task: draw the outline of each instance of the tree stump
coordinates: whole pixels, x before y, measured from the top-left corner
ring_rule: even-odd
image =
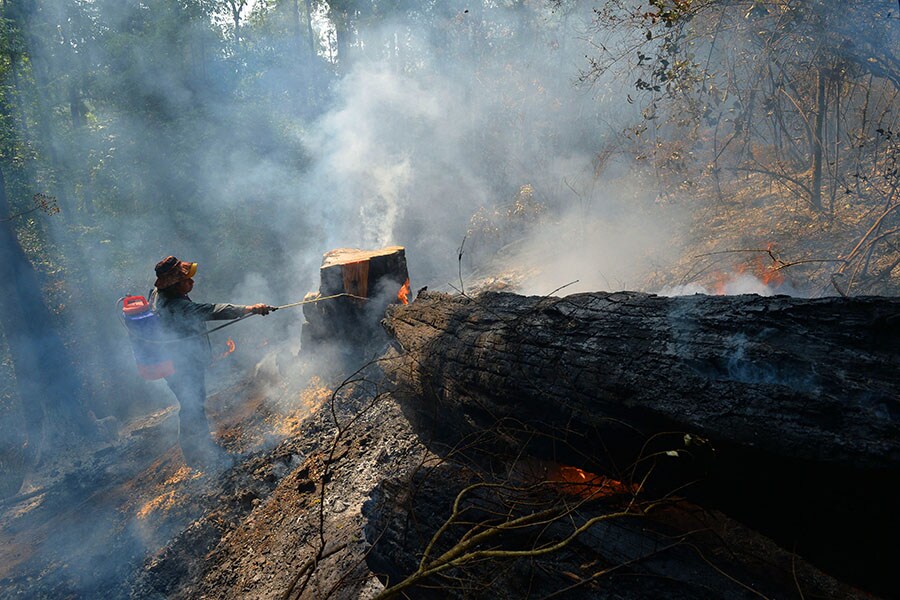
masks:
[[[366,250],[342,248],[329,251],[324,255],[320,273],[320,286],[318,292],[307,294],[305,300],[335,296],[340,297],[304,305],[305,322],[301,334],[302,345],[330,342],[366,343],[381,332],[379,324],[389,304],[402,302],[402,289],[409,290],[409,279],[404,248],[400,246],[391,246],[376,250]]]

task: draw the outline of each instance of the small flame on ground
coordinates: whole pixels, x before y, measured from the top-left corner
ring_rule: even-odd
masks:
[[[777,257],[774,243],[769,243],[764,250],[760,250],[752,260],[744,262],[736,266],[733,272],[728,273],[720,272],[715,274],[713,287],[715,295],[727,295],[730,285],[741,277],[749,275],[755,278],[763,285],[775,291],[786,282],[782,269],[786,264]]]
[[[160,492],[157,496],[143,503],[141,507],[137,510],[137,517],[140,519],[146,519],[155,512],[164,512],[169,510],[175,506],[181,498],[182,494],[179,493],[185,484],[202,476],[202,472],[197,471],[185,466],[183,466],[178,469],[160,485],[155,486],[155,491]]]
[[[168,511],[174,506],[176,502],[174,490],[170,490],[144,504],[137,512],[137,517],[140,519],[145,519],[150,516],[153,512],[160,511]]]
[[[233,339],[229,338],[226,342],[226,350],[216,357],[216,360],[220,360],[227,357],[235,351],[236,345]]]
[[[398,292],[397,297],[400,302],[405,305],[408,304],[408,300],[410,292],[410,280],[407,278],[406,282],[403,285]]]

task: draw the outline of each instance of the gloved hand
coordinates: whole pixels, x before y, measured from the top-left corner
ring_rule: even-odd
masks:
[[[264,315],[266,315],[274,309],[274,307],[261,303],[259,303],[248,307],[250,313]]]

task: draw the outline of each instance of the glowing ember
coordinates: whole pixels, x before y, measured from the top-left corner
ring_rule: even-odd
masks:
[[[397,297],[399,301],[403,304],[408,304],[408,300],[410,291],[410,282],[408,277],[406,281],[403,285],[398,292]]]
[[[589,499],[621,495],[632,495],[637,493],[637,486],[628,484],[600,475],[588,472],[574,466],[558,465],[548,473],[548,479],[558,485],[558,489],[564,494]]]
[[[312,376],[306,388],[301,391],[298,398],[299,404],[295,409],[286,414],[273,415],[266,419],[278,434],[287,436],[300,434],[304,423],[309,415],[314,414],[331,399],[332,392],[318,376]]]

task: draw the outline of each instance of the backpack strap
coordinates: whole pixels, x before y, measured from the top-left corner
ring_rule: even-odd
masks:
[[[154,314],[158,314],[158,310],[157,306],[158,300],[158,290],[154,287],[149,291],[148,296],[148,304],[150,305],[150,309]]]

